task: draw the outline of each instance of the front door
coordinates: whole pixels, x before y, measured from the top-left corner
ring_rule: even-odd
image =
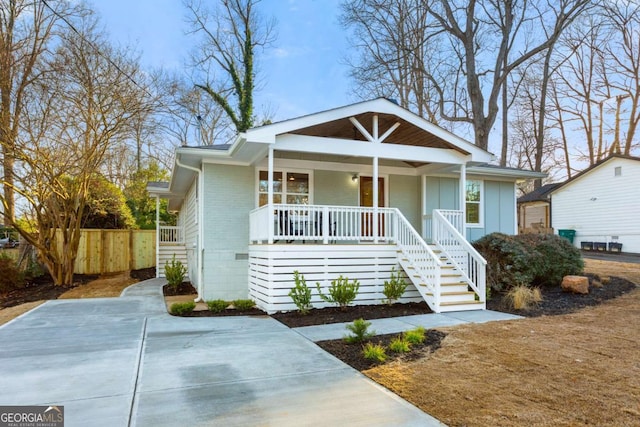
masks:
[[[359,195],[361,207],[373,207],[373,177],[361,176],[360,179],[360,193]],[[369,236],[373,237],[373,215],[369,213],[363,213],[361,221],[362,233],[363,236]],[[378,207],[386,207],[385,203],[384,178],[380,177],[378,179]],[[379,213],[378,224],[379,236],[384,236],[384,216]]]

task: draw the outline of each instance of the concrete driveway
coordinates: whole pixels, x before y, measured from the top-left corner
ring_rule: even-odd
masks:
[[[64,405],[66,426],[263,426],[311,425],[414,426],[442,425],[436,420],[323,351],[310,341],[276,321],[266,317],[178,318],[166,314],[160,289],[164,281],[153,279],[126,289],[122,298],[50,301],[0,327],[0,405]],[[425,384],[425,393],[434,392]]]

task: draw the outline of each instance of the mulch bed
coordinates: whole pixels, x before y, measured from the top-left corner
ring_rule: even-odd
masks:
[[[408,361],[416,360],[438,349],[446,334],[437,330],[427,330],[425,334],[425,341],[421,344],[413,344],[410,352],[402,354],[392,352],[387,348],[390,342],[400,334],[393,334],[377,335],[366,341],[375,344],[380,344],[386,348],[387,359],[385,363],[397,360]],[[350,344],[341,339],[337,340],[329,340],[317,342],[316,344],[345,363],[360,371],[366,370],[378,365],[378,363],[364,358],[363,353],[364,343],[358,343]]]
[[[41,276],[28,280],[22,288],[13,290],[4,295],[0,295],[0,308],[6,308],[30,302],[42,300],[51,300],[56,299],[61,295],[69,290],[98,278],[98,275],[74,275],[74,283],[70,286],[59,286],[54,284],[50,274],[46,273]]]
[[[433,313],[425,302],[413,302],[409,303],[386,305],[366,305],[350,306],[343,310],[337,307],[330,307],[319,309],[311,309],[308,314],[302,315],[298,312],[277,313],[270,316],[291,328],[297,327],[335,323],[352,322],[357,319],[361,318],[366,320]]]
[[[256,308],[251,308],[253,309],[245,310],[227,309],[218,313],[214,313],[208,310],[193,311],[193,312],[184,314],[178,317],[217,317],[240,316],[266,316],[265,312]],[[163,286],[163,292],[164,296],[191,295],[195,298],[197,295],[197,290],[188,282],[184,282],[176,288],[173,288],[167,285]]]
[[[594,280],[601,281],[597,275],[588,275],[591,285],[589,289],[589,294],[573,294],[562,290],[560,286],[550,287],[542,287],[541,292],[544,300],[536,306],[525,311],[521,310],[515,310],[507,305],[505,301],[504,295],[493,296],[487,303],[487,309],[515,314],[528,317],[536,317],[544,315],[559,315],[571,313],[583,308],[600,304],[605,301],[622,295],[636,289],[636,285],[628,280],[616,277],[610,277],[609,282],[601,287],[597,287],[592,284]]]

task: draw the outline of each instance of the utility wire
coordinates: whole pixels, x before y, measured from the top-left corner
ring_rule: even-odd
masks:
[[[173,109],[166,104],[159,98],[158,98],[145,87],[139,84],[131,75],[127,73],[107,55],[103,54],[99,48],[92,42],[85,37],[66,17],[62,15],[48,4],[47,0],[40,0],[54,15],[60,19],[75,33],[84,41],[99,55],[103,58],[137,87],[140,89],[153,99],[157,98],[157,102],[172,114],[176,114]]]

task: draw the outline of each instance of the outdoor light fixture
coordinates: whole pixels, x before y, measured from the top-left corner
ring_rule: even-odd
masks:
[[[358,175],[356,172],[354,175],[353,173],[352,180],[353,182],[357,182],[358,180]]]

